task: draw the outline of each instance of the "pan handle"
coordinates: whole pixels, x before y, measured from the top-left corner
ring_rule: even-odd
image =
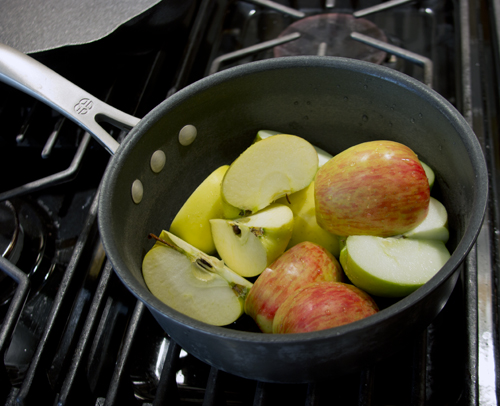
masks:
[[[0,44],[0,81],[20,90],[50,106],[78,124],[87,131],[105,148],[113,155],[120,144],[97,123],[105,120],[121,129],[128,130],[135,126],[140,120],[109,105],[96,98],[34,59],[4,44]]]

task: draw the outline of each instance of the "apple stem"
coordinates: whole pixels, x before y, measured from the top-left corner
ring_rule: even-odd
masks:
[[[175,248],[177,248],[174,245],[166,241],[151,233],[148,235],[148,239],[154,239],[170,247]]]
[[[167,241],[151,233],[148,235],[148,239],[154,239],[159,242],[175,250],[180,253],[185,254],[187,253],[182,249],[174,244],[170,243]]]

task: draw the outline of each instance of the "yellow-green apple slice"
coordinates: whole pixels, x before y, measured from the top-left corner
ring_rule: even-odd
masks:
[[[423,285],[435,275],[449,259],[450,254],[442,240],[424,240],[400,238],[383,238],[371,236],[349,236],[340,255],[340,261],[347,276],[354,285],[372,295],[387,297],[402,297],[407,295]]]
[[[318,155],[318,167],[319,167],[323,166],[326,162],[332,158],[331,154],[318,147],[313,145]],[[260,141],[274,135],[282,134],[284,133],[276,131],[270,130],[259,130],[254,140],[254,142]]]
[[[163,231],[154,246],[143,258],[142,270],[145,282],[152,294],[167,305],[184,314],[193,318],[212,325],[227,325],[238,319],[243,312],[245,298],[253,284],[243,278],[225,266],[223,262],[206,254],[167,231]]]
[[[231,164],[224,177],[221,188],[222,197],[227,203],[242,210],[254,213],[264,208],[281,197],[302,189],[309,185],[314,178],[318,167],[318,156],[311,144],[302,138],[293,135],[279,134],[253,144],[248,148]]]
[[[378,312],[378,307],[376,303],[367,293],[352,285],[338,282],[315,282],[307,285],[290,295],[282,304],[277,311],[273,323],[273,333],[302,333],[322,330],[348,324],[372,315]]]
[[[430,196],[429,182],[423,168],[414,152],[403,144],[391,141],[374,141],[359,144],[344,151],[335,156],[318,170],[315,181],[315,196],[317,221],[320,226],[333,234],[346,236],[351,235],[371,235],[386,237],[402,234],[414,228],[423,221],[427,214]]]
[[[289,249],[272,264],[268,266],[255,282],[248,295],[245,302],[245,312],[254,319],[263,333],[272,333],[273,320],[276,312],[283,302],[294,292],[309,283],[323,281],[334,281],[339,282],[343,280],[343,272],[339,263],[331,253],[319,245],[309,242],[302,242]]]
[[[171,224],[169,231],[205,253],[210,254],[215,254],[215,246],[213,242],[209,220],[213,218],[218,218],[223,217],[224,209],[220,193],[221,183],[224,176],[230,165],[224,165],[212,172],[197,188],[190,196],[176,215]]]
[[[431,196],[429,204],[429,210],[427,215],[423,222],[421,223],[415,228],[403,234],[403,237],[415,239],[431,239],[440,240],[446,243],[449,239],[448,220],[448,216],[447,211],[443,204]]]
[[[339,237],[325,230],[318,225],[316,220],[314,194],[314,180],[309,186],[286,197],[281,198],[276,202],[289,206],[293,212],[294,218],[294,223],[293,232],[287,248],[290,248],[299,243],[305,241],[315,242],[325,248],[338,259],[340,252],[340,246]]]
[[[234,220],[218,219],[210,220],[214,242],[218,253],[221,258],[232,270],[245,277],[251,277],[259,275],[264,269],[284,252],[292,234],[294,220],[292,211],[287,206],[275,203],[252,215]]]
[[[420,162],[425,172],[428,179],[430,189],[432,189],[433,186],[435,181],[435,174],[431,167],[425,163],[421,161]]]

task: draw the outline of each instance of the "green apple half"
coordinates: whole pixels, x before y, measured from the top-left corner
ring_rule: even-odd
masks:
[[[317,152],[319,161],[318,163],[318,167],[320,167],[333,157],[331,154],[318,147],[313,145],[313,146]],[[276,131],[270,130],[259,130],[254,140],[254,142],[260,141],[274,135],[282,134],[284,133]]]
[[[291,208],[294,216],[294,223],[292,236],[289,242],[287,249],[291,248],[301,242],[306,241],[313,242],[325,248],[338,259],[340,252],[340,237],[325,230],[318,225],[316,219],[314,195],[314,180],[309,186],[286,197],[281,198],[276,202],[286,205]]]
[[[425,163],[421,161],[420,162],[424,170],[427,177],[429,183],[429,187],[432,189],[433,186],[435,181],[435,174],[431,167]]]
[[[340,255],[340,261],[345,273],[354,285],[372,295],[386,297],[402,297],[409,294],[424,284],[434,276],[450,258],[450,254],[442,240],[423,240],[404,238],[384,238],[372,236],[348,236]]]
[[[302,138],[293,135],[279,134],[255,143],[249,147],[231,164],[224,177],[221,187],[222,198],[230,205],[245,211],[255,213],[281,197],[302,189],[309,185],[314,178],[318,168],[318,156],[313,146]]]
[[[229,324],[237,320],[243,312],[245,299],[253,284],[226,267],[223,262],[202,252],[174,235],[166,231],[162,231],[156,243],[143,259],[142,270],[145,282],[152,294],[167,305],[180,312],[195,319],[209,324],[222,326]]]
[[[253,215],[234,220],[216,219],[210,220],[214,242],[218,253],[221,258],[232,270],[245,277],[251,277],[259,275],[264,269],[284,252],[291,237],[294,224],[294,217],[291,209],[284,205],[274,203]]]
[[[215,246],[213,242],[209,220],[212,218],[219,218],[223,216],[226,209],[223,204],[220,191],[222,180],[230,165],[224,165],[212,172],[196,189],[190,196],[176,215],[171,224],[169,231],[200,250],[211,255],[215,253]]]
[[[423,222],[421,223],[415,228],[403,234],[403,237],[415,239],[423,239],[440,240],[446,243],[449,239],[448,220],[448,215],[446,209],[443,204],[433,197],[430,197],[429,208],[427,215]]]

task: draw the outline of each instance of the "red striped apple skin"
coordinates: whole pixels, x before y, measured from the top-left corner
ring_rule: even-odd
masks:
[[[336,235],[372,235],[382,237],[387,237],[402,234],[414,228],[424,220],[427,214],[430,197],[430,189],[426,174],[416,154],[408,147],[400,143],[389,141],[374,141],[359,144],[346,150],[335,156],[318,170],[315,182],[315,202],[317,223],[323,228]]]
[[[278,259],[265,269],[255,282],[248,295],[245,302],[245,312],[254,319],[263,333],[272,333],[272,326],[275,313],[288,296],[305,285],[317,281],[342,281],[344,276],[342,268],[336,258],[324,248],[314,243],[306,241],[298,244],[283,253]]]
[[[365,318],[378,312],[378,306],[368,294],[352,285],[336,282],[320,282],[310,284],[297,291],[286,299],[276,313],[273,326],[273,333],[283,334],[288,333],[301,333],[322,330],[347,324]]]

